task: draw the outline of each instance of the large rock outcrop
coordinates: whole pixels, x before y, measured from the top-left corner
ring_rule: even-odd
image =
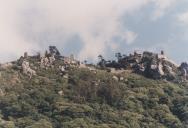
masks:
[[[183,63],[180,67],[166,56],[165,57],[164,51],[160,51],[162,52],[159,54],[151,52],[146,51],[142,53],[133,52],[135,53],[128,56],[125,56],[118,59],[118,61],[113,61],[106,63],[106,67],[114,68],[119,69],[127,70],[131,70],[138,74],[144,75],[144,76],[155,79],[159,79],[174,80],[180,75],[184,76],[184,80],[187,76],[188,66],[188,64]]]

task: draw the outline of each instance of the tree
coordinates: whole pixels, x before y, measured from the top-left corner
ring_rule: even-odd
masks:
[[[99,62],[100,61],[104,59],[102,55],[98,55]]]
[[[84,64],[87,64],[87,60],[84,60]]]
[[[122,57],[121,53],[116,53],[115,56],[116,57],[118,61],[122,59]]]
[[[99,54],[98,59],[99,57],[99,61],[98,65],[103,68],[106,67],[106,61],[101,54],[100,56]]]

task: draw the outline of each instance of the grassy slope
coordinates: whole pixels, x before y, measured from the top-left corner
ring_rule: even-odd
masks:
[[[186,85],[177,85],[169,82],[153,80],[131,73],[123,73],[117,74],[125,79],[121,81],[112,80],[113,74],[98,70],[96,74],[86,69],[73,69],[69,70],[69,80],[60,76],[57,67],[60,62],[57,62],[56,68],[45,70],[40,69],[37,73],[38,76],[34,77],[30,80],[18,70],[14,69],[9,69],[1,71],[0,82],[0,87],[6,94],[0,97],[0,107],[1,113],[0,128],[16,127],[23,128],[49,128],[53,127],[56,128],[73,128],[77,127],[86,128],[159,128],[182,128],[186,127],[184,122],[188,121],[188,101]],[[63,91],[63,96],[57,93]],[[7,126],[2,124],[6,121]],[[36,62],[34,65],[38,66]]]

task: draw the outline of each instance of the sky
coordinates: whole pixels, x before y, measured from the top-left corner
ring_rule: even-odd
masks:
[[[95,62],[99,54],[101,54],[106,58],[112,59],[117,51],[125,54],[129,54],[135,50],[140,51],[151,51],[160,53],[161,50],[164,50],[168,57],[171,58],[178,63],[188,60],[188,0],[75,0],[5,0],[0,0],[0,63],[10,61],[19,58],[26,50],[31,54],[35,54],[40,51],[41,52],[48,48],[49,45],[53,45],[57,46],[61,53],[67,56],[73,53],[77,59],[84,60],[89,60]]]

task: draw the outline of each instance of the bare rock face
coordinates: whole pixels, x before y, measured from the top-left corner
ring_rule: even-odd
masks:
[[[65,95],[64,94],[62,90],[57,93],[61,96]]]
[[[143,63],[144,67],[145,67],[144,74],[146,76],[151,78],[158,79],[162,77],[162,76],[161,72],[163,71],[159,71],[163,68],[159,67],[159,61],[157,56],[158,55],[150,52],[145,52],[144,51],[143,56],[141,63]]]
[[[30,76],[28,77],[33,78],[31,77],[36,75],[36,71],[30,68],[30,66],[29,62],[25,61],[23,61],[22,65],[22,69],[24,74]]]
[[[0,97],[5,95],[5,94],[1,88],[0,89]]]
[[[169,80],[173,80],[178,74],[178,66],[172,62],[165,56],[163,52],[161,54],[157,54],[150,52],[144,52],[141,60],[140,63],[137,64],[137,70],[135,70],[135,72],[141,74],[141,72],[144,76],[155,79],[159,79],[163,78]]]
[[[183,62],[182,64],[181,62],[180,69],[186,69],[184,70],[188,71],[188,64],[185,62]]]
[[[116,76],[111,77],[116,81],[119,81],[119,78]]]
[[[187,80],[188,66],[188,64],[186,62],[182,62],[184,63],[181,63],[180,67],[179,67],[181,74],[182,75],[184,80]]]
[[[159,74],[163,76],[165,74],[163,70],[163,66],[162,63],[159,62],[158,68]]]

